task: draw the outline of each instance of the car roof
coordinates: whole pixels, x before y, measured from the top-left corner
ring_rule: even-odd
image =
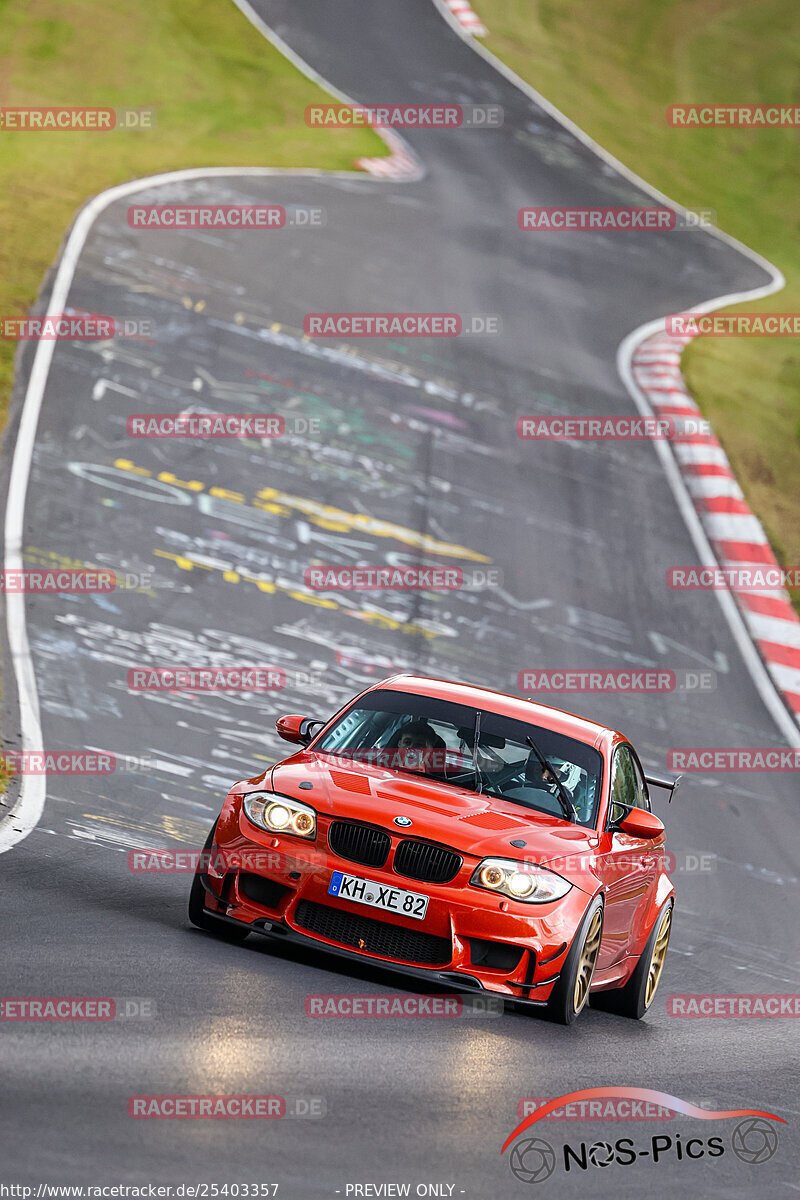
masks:
[[[384,690],[401,691],[444,699],[452,702],[476,706],[488,711],[541,726],[597,747],[610,743],[624,737],[612,728],[547,705],[491,689],[427,676],[404,673],[392,676],[373,685],[367,691]]]

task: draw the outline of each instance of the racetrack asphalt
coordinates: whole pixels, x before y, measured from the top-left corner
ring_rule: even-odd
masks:
[[[361,0],[255,0],[256,11],[310,66],[359,102],[501,104],[501,129],[404,132],[425,170],[418,181],[377,181],[361,175],[234,177],[167,183],[136,195],[137,203],[259,203],[324,209],[325,225],[268,232],[132,230],[121,198],[97,217],[79,260],[69,299],[74,308],[153,321],[153,339],[56,345],[37,432],[24,523],[26,565],[67,561],[152,573],[152,586],[100,596],[30,596],[25,607],[45,746],[144,757],[144,770],[50,779],[40,824],[1,858],[4,995],[148,997],[155,1017],[103,1024],[3,1023],[2,1174],[12,1183],[277,1183],[285,1200],[339,1195],[359,1183],[453,1184],[453,1196],[525,1196],[499,1149],[517,1122],[518,1100],[610,1084],[652,1088],[713,1109],[761,1108],[784,1117],[777,1154],[760,1166],[723,1156],[561,1172],[548,1185],[557,1196],[670,1196],[674,1190],[729,1197],[784,1196],[797,1184],[796,1071],[791,1020],[682,1020],[666,1016],[668,994],[794,992],[799,987],[797,786],[791,774],[691,776],[671,807],[656,797],[678,865],[675,931],[660,991],[648,1018],[636,1024],[590,1009],[568,1030],[516,1013],[479,1020],[310,1020],[303,1009],[307,994],[412,992],[403,977],[254,938],[241,948],[222,944],[187,925],[188,876],[129,872],[131,847],[200,847],[228,787],[286,753],[273,728],[280,711],[327,716],[360,687],[400,668],[516,691],[520,669],[648,666],[715,671],[714,691],[549,698],[627,733],[649,767],[663,771],[671,746],[783,746],[712,593],[669,591],[665,571],[697,556],[657,457],[648,442],[525,443],[514,432],[518,416],[636,414],[614,361],[619,343],[636,325],[724,293],[767,285],[767,272],[732,246],[703,232],[523,234],[515,217],[522,205],[614,205],[654,203],[473,52],[427,0],[372,0],[367,21]],[[296,590],[308,562],[401,562],[418,554],[421,535],[457,548],[430,561],[502,571],[502,586],[434,595],[344,596],[322,609]],[[126,415],[189,409],[286,413],[319,420],[322,433],[258,441],[135,440],[126,436]],[[500,316],[501,333],[455,339],[304,341],[303,315],[326,312],[455,312]],[[324,1098],[326,1116],[312,1121],[136,1121],[126,1115],[131,1094],[250,1093]],[[288,687],[253,697],[131,693],[125,680],[129,667],[243,662],[280,664]],[[673,1132],[707,1138],[702,1121],[541,1125],[536,1131],[553,1144]],[[7,468],[31,360],[23,353],[4,456]],[[7,663],[5,731],[16,736],[14,681]],[[405,528],[402,538],[365,525],[364,515]],[[259,571],[274,579],[274,592],[247,579]],[[730,1123],[709,1123],[712,1133],[730,1137]]]

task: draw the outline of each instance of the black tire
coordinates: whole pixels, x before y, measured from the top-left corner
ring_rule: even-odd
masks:
[[[233,925],[216,917],[205,909],[205,890],[202,880],[202,873],[199,869],[194,875],[190,891],[188,913],[190,922],[197,927],[227,942],[237,944],[241,943],[248,937],[250,930],[246,927]],[[203,853],[212,850],[218,819],[214,823],[203,847]]]
[[[645,947],[629,980],[623,987],[596,993],[591,999],[591,1007],[632,1019],[641,1019],[652,1005],[662,972],[671,930],[673,903],[671,899],[661,908]],[[649,995],[648,994],[648,982],[656,945],[662,932],[666,935],[660,967]],[[661,929],[668,920],[666,931]]]
[[[571,1025],[586,1005],[602,936],[603,920],[603,898],[597,895],[590,904],[573,940],[556,984],[543,1014],[545,1018],[558,1024]],[[591,938],[594,955],[591,964],[583,962],[584,949]],[[579,973],[582,973],[582,997],[576,1005],[576,989]]]

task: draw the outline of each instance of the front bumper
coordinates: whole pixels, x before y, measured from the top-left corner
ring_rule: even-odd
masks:
[[[409,975],[468,991],[485,991],[539,1007],[547,1002],[590,897],[574,885],[564,898],[547,904],[527,905],[469,885],[469,879],[479,860],[466,856],[457,877],[446,885],[419,881],[392,870],[393,855],[383,868],[368,867],[338,856],[328,846],[324,826],[313,843],[256,830],[240,810],[224,812],[218,825],[216,846],[203,878],[207,910],[220,918],[249,926],[253,932],[320,949],[356,961],[368,960]],[[428,911],[422,921],[377,909],[327,893],[334,870],[429,896]]]
[[[478,977],[462,971],[423,968],[402,962],[378,957],[305,935],[285,924],[267,919],[256,919],[251,925],[251,932],[269,937],[274,940],[309,948],[362,964],[367,960],[404,975],[454,988],[462,992],[491,992],[498,995],[499,990],[484,985]],[[546,1007],[546,997],[536,999],[532,996],[514,995],[516,1003],[536,1008]],[[216,917],[232,925],[241,927],[242,921],[224,914],[210,907]]]

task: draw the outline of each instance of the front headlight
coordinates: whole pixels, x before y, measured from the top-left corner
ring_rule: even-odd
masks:
[[[248,818],[258,827],[268,832],[289,834],[311,840],[316,838],[316,813],[310,806],[299,801],[277,794],[261,792],[249,793],[244,799],[243,806]]]
[[[473,873],[470,881],[472,885],[494,892],[499,892],[515,900],[530,903],[544,903],[562,898],[570,889],[572,885],[557,874],[542,867],[525,864],[502,858],[487,858],[482,861]]]

